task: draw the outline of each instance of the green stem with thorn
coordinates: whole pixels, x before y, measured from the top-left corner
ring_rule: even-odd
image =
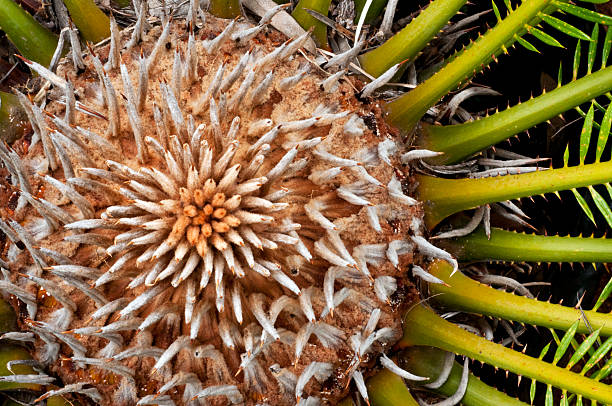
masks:
[[[403,339],[397,344],[402,348],[413,346],[432,346],[447,351],[464,355],[472,359],[484,362],[496,367],[501,368],[522,376],[533,379],[576,394],[608,404],[612,404],[612,386],[605,384],[531,357],[471,333],[441,318],[431,310],[420,304],[409,310],[405,317]]]
[[[456,310],[480,314],[533,325],[563,330],[569,329],[572,324],[580,320],[577,333],[589,333],[593,330],[601,328],[600,336],[612,336],[612,319],[610,315],[593,311],[582,311],[578,309],[536,300],[495,289],[475,281],[459,272],[452,274],[453,269],[448,263],[441,261],[436,261],[429,268],[429,272],[449,285],[445,286],[441,284],[428,284],[433,301]],[[585,322],[584,318],[588,319],[588,326]]]
[[[482,228],[464,237],[440,240],[435,244],[451,253],[460,261],[484,261],[489,260],[543,262],[612,262],[612,239],[559,236],[546,236],[520,233],[493,228],[489,239]]]
[[[422,347],[411,347],[401,352],[398,356],[402,368],[416,375],[421,376],[430,377],[430,381],[435,381],[442,371],[446,353],[435,348],[431,347]],[[487,385],[475,376],[470,373],[468,379],[468,384],[465,394],[461,400],[461,404],[465,406],[489,406],[493,404],[500,406],[527,406],[527,404],[509,396],[493,387]],[[440,387],[436,389],[428,389],[434,392],[446,396],[451,396],[457,391],[461,378],[463,366],[454,361],[452,369],[445,383]]]
[[[413,60],[427,44],[448,22],[468,0],[435,0],[412,21],[399,32],[379,47],[360,56],[359,60],[363,68],[373,76],[378,77],[394,65],[405,60]]]
[[[0,29],[4,31],[10,40],[24,57],[37,62],[45,66],[49,65],[58,42],[58,37],[38,23],[35,19],[12,0],[0,0]]]
[[[428,109],[450,91],[454,89],[462,83],[470,80],[473,75],[482,70],[491,58],[501,52],[504,47],[512,43],[516,34],[522,32],[525,28],[525,22],[534,20],[540,12],[548,7],[552,0],[530,0],[523,3],[503,20],[472,44],[464,49],[459,55],[430,78],[411,91],[386,105],[389,121],[399,128],[407,132],[411,131]]]
[[[584,165],[545,170],[522,174],[501,176],[477,179],[447,179],[437,178],[425,175],[417,175],[416,179],[419,185],[418,190],[419,198],[424,204],[426,225],[431,229],[446,217],[457,212],[486,204],[564,190],[605,183],[612,181],[612,161]]]
[[[425,148],[445,153],[432,161],[441,164],[448,164],[457,162],[486,148],[558,115],[607,92],[612,88],[612,66],[586,76],[561,87],[508,109],[478,120],[456,125],[440,126],[424,124],[419,144]]]

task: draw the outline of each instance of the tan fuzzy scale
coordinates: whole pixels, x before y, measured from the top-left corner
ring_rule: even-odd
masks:
[[[35,293],[39,286],[17,273],[45,278],[59,293],[55,301],[42,300],[20,324],[37,335],[35,356],[66,384],[86,383],[100,395],[100,404],[188,404],[265,403],[277,405],[311,402],[332,403],[345,395],[350,379],[401,335],[399,310],[411,293],[406,271],[413,258],[412,242],[400,241],[422,214],[403,192],[394,133],[387,132],[376,104],[363,105],[356,99],[349,78],[342,79],[334,92],[324,92],[320,84],[329,76],[298,53],[300,37],[289,40],[267,27],[242,47],[234,40],[253,26],[235,20],[232,32],[225,31],[229,22],[207,15],[205,24],[190,42],[183,20],[170,23],[166,38],[161,25],[150,29],[139,46],[125,49],[129,34],[121,34],[120,62],[125,68],[95,66],[92,55],[85,57],[86,70],[78,75],[67,60],[60,64],[57,75],[72,82],[81,107],[71,124],[64,121],[64,104],[50,100],[43,119],[51,134],[35,134],[42,139],[21,160],[31,188],[42,192],[23,204],[7,224],[17,230],[21,224],[30,234],[32,249],[8,248],[12,283]],[[367,115],[380,122],[375,132],[357,124]],[[93,50],[103,65],[109,54],[108,46]],[[358,346],[372,334],[377,338],[367,348]],[[63,93],[58,83],[49,96],[58,99]],[[299,81],[286,80],[307,69]],[[59,163],[56,170],[48,168],[51,161]],[[95,214],[87,219],[88,206]],[[75,311],[65,307],[74,301]],[[146,86],[140,81],[145,70]],[[42,200],[54,206],[35,204]]]

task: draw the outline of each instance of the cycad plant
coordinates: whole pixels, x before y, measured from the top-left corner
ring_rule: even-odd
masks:
[[[346,370],[361,397],[374,405],[417,404],[402,378],[419,382],[422,376],[430,378],[422,388],[450,397],[443,404],[523,404],[483,383],[469,373],[466,360],[462,370],[445,351],[484,362],[531,380],[530,401],[536,399],[537,382],[546,385],[544,404],[583,404],[583,398],[604,404],[612,403],[612,388],[603,382],[611,371],[612,317],[598,311],[612,292],[612,283],[605,286],[593,310],[575,309],[534,299],[526,288],[509,278],[483,273],[475,274],[482,284],[461,273],[465,264],[479,261],[576,262],[612,262],[612,245],[607,238],[544,236],[507,231],[491,225],[491,209],[523,226],[526,216],[511,200],[570,189],[589,219],[595,223],[594,209],[603,216],[601,227],[612,226],[610,145],[612,70],[607,66],[612,34],[606,29],[612,19],[587,7],[560,0],[535,0],[491,2],[497,24],[468,45],[435,64],[419,66],[419,57],[432,54],[428,44],[443,40],[451,20],[459,10],[469,10],[465,0],[434,0],[391,38],[370,50],[368,45],[389,35],[396,2],[377,0],[356,2],[356,30],[339,28],[328,16],[331,0],[300,0],[291,14],[311,34],[327,59],[320,63],[326,68],[341,64],[342,69],[328,72],[330,80],[320,84],[327,91],[344,73],[344,67],[352,69],[369,84],[357,89],[362,100],[373,102],[376,94],[386,99],[382,107],[386,123],[395,127],[406,144],[378,142],[376,152],[382,161],[394,155],[411,171],[403,182],[404,192],[415,195],[423,212],[423,226],[416,216],[408,228],[397,231],[422,256],[400,270],[406,275],[411,270],[423,296],[408,304],[403,320],[404,337],[379,360],[384,370],[369,366],[374,375],[366,381],[352,362]],[[500,112],[476,118],[458,106],[462,99],[483,91],[468,86],[473,77],[492,63],[499,62],[517,45],[538,53],[567,42],[561,35],[578,40],[571,81],[563,85],[561,73],[558,88]],[[491,147],[574,108],[584,119],[576,151],[568,145],[561,168],[538,168],[538,160]],[[546,345],[537,359],[475,334],[447,321],[436,313],[443,309],[550,329],[556,342]],[[46,69],[56,51],[56,45],[41,46],[42,56],[27,53],[28,44],[14,43],[29,60],[28,65],[56,85],[64,83]],[[286,31],[290,24],[274,18],[287,16],[283,8],[265,1],[248,0],[241,4]],[[210,0],[210,11],[223,18],[234,18],[241,12],[238,1]],[[324,259],[346,271],[353,268],[338,240],[330,240],[332,249]],[[282,368],[276,372],[298,381],[279,386],[294,389],[297,403],[306,381],[317,373],[313,372],[296,376]],[[351,336],[357,365],[364,361],[369,336]],[[344,200],[356,206],[374,206],[355,190],[341,187]],[[568,15],[594,23],[590,35],[564,21]],[[398,92],[392,83],[401,77],[409,78],[411,90]],[[339,173],[353,163],[325,155]],[[75,16],[74,23],[91,41],[99,41],[103,27],[88,35]],[[360,36],[367,21],[373,29],[382,18],[380,34]],[[14,39],[24,27],[15,24],[1,27]],[[2,290],[21,299],[28,296],[9,283]],[[331,294],[324,293],[331,313],[334,309],[334,280],[331,276]],[[269,335],[276,333],[264,316],[256,316]],[[19,179],[18,165],[11,155],[5,162]],[[486,284],[516,289],[522,296],[495,290]],[[182,398],[185,403],[211,394],[191,388],[194,399]],[[11,220],[7,233],[21,234],[20,225]],[[364,329],[374,339],[379,331],[369,321]],[[356,127],[385,125],[365,119]],[[392,180],[387,186],[392,196],[400,193]],[[486,326],[486,319],[470,316],[467,320]],[[231,387],[217,393],[236,399]],[[279,283],[291,290],[295,286],[278,276]],[[175,356],[176,352],[161,352],[156,359]],[[589,44],[586,58],[581,57],[583,42]],[[0,0],[5,10],[13,6],[11,0]],[[587,65],[585,75],[578,76],[583,59]],[[363,249],[376,256],[374,244]],[[164,394],[163,402],[175,402],[174,398]],[[332,176],[332,172],[316,173],[318,177]],[[439,124],[449,114],[454,121]],[[36,248],[28,248],[37,263]],[[174,124],[181,120],[172,110]],[[341,34],[328,33],[329,25]],[[29,242],[20,234],[15,241]],[[189,384],[174,376],[171,381]],[[517,341],[511,328],[510,341]],[[193,0],[189,18],[194,18]],[[21,191],[27,182],[20,178]],[[27,111],[30,104],[21,100]],[[380,291],[383,279],[376,286]]]

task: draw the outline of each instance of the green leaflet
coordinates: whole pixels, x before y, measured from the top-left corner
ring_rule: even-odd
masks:
[[[566,365],[566,369],[571,369],[578,361],[582,359],[587,352],[593,345],[599,336],[600,330],[598,329],[589,335],[580,345],[576,350]]]
[[[534,46],[526,40],[523,38],[516,35],[514,38],[518,43],[527,49],[534,52],[540,53],[540,51]]]
[[[564,48],[564,46],[552,36],[534,27],[531,27],[527,26],[527,31],[532,35],[544,43],[552,46]]]
[[[593,214],[586,201],[582,196],[576,189],[572,189],[572,191],[579,205],[584,212],[594,225],[595,224],[596,224]]]
[[[536,388],[537,381],[535,379],[531,379],[530,390],[530,402],[532,405],[535,398]],[[550,348],[551,343],[549,342],[542,350],[538,358],[539,360],[543,360],[547,353]]]
[[[612,25],[612,17],[587,9],[568,3],[557,1],[553,1],[553,4],[561,10],[585,20],[608,25]]]
[[[553,401],[552,385],[548,384],[547,386],[547,390],[545,400],[545,406],[554,406]]]
[[[607,142],[610,131],[612,119],[612,103],[610,103],[607,108],[601,123],[597,141],[596,152],[596,162],[599,162],[603,153],[605,146]]]
[[[591,74],[595,61],[595,57],[596,53],[599,34],[599,25],[595,24],[591,35],[591,39],[589,43],[588,57],[587,62],[587,74]]]
[[[576,80],[578,76],[578,72],[580,64],[581,58],[581,42],[582,41],[578,40],[574,55],[572,77],[573,80]]]
[[[558,18],[540,12],[539,16],[541,19],[552,27],[568,35],[576,38],[585,40],[590,41],[590,36],[589,36],[577,28],[573,26]]]
[[[604,356],[612,349],[612,337],[609,337],[603,344],[599,346],[593,354],[587,361],[584,365],[580,373],[584,375],[592,368],[598,363],[599,363]]]
[[[590,139],[592,131],[594,115],[594,107],[592,103],[587,114],[584,121],[580,136],[580,145],[579,149],[580,155],[580,165],[584,164],[584,162],[588,149],[590,143]]]
[[[612,31],[607,29],[602,52],[602,69],[606,66],[612,45]]]
[[[570,344],[573,339],[579,324],[579,320],[572,324],[570,328],[566,331],[563,337],[559,343],[552,362],[555,366],[564,355]]]
[[[493,10],[496,17],[499,22],[500,20],[501,22],[502,18],[500,14],[499,10],[495,2],[495,0],[493,0],[491,1]]]
[[[602,368],[596,373],[591,376],[591,378],[595,380],[599,380],[603,379],[608,376],[612,373],[612,356],[606,363],[603,368]]]
[[[612,211],[608,204],[602,196],[595,190],[593,186],[589,186],[588,189],[593,199],[594,203],[604,217],[609,227],[612,227]]]
[[[593,308],[593,310],[597,311],[602,304],[609,298],[612,293],[612,278],[611,278],[606,285],[603,290],[595,304]]]

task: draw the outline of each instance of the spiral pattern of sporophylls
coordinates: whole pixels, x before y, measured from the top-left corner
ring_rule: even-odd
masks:
[[[402,334],[396,311],[410,290],[402,270],[412,259],[412,245],[401,237],[419,225],[417,205],[402,191],[403,172],[395,167],[397,147],[392,133],[385,127],[375,102],[365,106],[354,97],[355,89],[338,65],[325,72],[303,48],[309,40],[308,33],[288,40],[265,24],[254,26],[239,20],[227,21],[208,16],[196,35],[183,21],[164,22],[145,33],[143,23],[130,32],[120,33],[113,21],[111,44],[90,51],[78,72],[67,59],[61,62],[56,75],[33,63],[32,67],[53,84],[44,109],[24,95],[19,96],[33,127],[32,145],[23,156],[3,146],[0,155],[20,196],[14,214],[0,223],[12,242],[6,255],[9,271],[0,283],[1,290],[27,306],[21,321],[24,337],[35,337],[35,357],[65,385],[46,394],[74,392],[99,404],[205,404],[207,400],[223,403],[306,404],[338,400],[352,379],[364,395],[363,363],[379,355]]]

